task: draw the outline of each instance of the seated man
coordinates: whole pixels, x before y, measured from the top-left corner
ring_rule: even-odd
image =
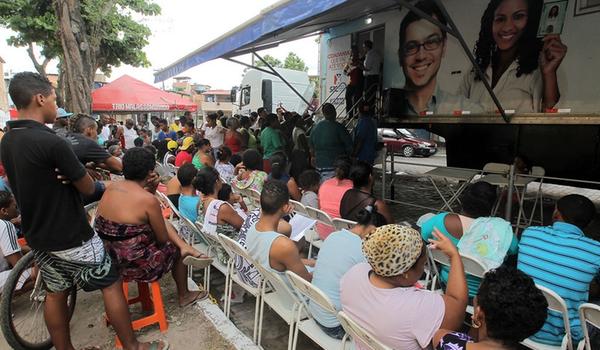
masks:
[[[568,309],[572,335],[574,344],[578,343],[583,337],[578,311],[579,306],[595,297],[590,294],[590,285],[600,271],[600,242],[594,240],[585,236],[583,230],[592,220],[596,213],[595,205],[587,198],[581,195],[571,194],[558,200],[553,216],[554,225],[547,227],[529,227],[523,233],[519,244],[518,269],[524,272],[533,278],[535,283],[551,289],[564,299]],[[542,329],[530,338],[535,341],[551,345],[560,345],[565,334],[562,315],[548,310],[548,317]]]
[[[239,277],[246,283],[256,288],[258,287],[259,281],[259,274],[255,267],[244,259],[238,256],[237,256],[235,265]],[[261,216],[261,212],[260,208],[257,208],[248,213],[239,232],[238,242],[242,247],[247,248],[246,239],[249,228],[250,230],[258,222]],[[276,232],[280,233],[288,237],[291,235],[292,227],[287,221],[280,219]]]
[[[190,163],[187,163],[180,167],[177,173],[177,178],[181,186],[181,193],[178,199],[178,209],[184,217],[193,222],[197,221],[198,214],[197,210],[198,206],[199,197],[196,190],[192,184],[193,180],[197,174],[197,170],[194,165]]]
[[[0,293],[12,269],[22,256],[21,248],[19,246],[17,242],[17,231],[11,220],[19,216],[19,211],[15,200],[10,192],[0,191]]]
[[[278,226],[281,218],[291,212],[293,208],[289,203],[290,196],[286,184],[275,180],[266,182],[261,193],[260,204],[261,202],[261,214],[257,223],[248,230],[246,238],[246,245],[249,255],[259,263],[266,269],[280,275],[286,280],[284,272],[288,270],[292,271],[308,281],[312,281],[312,274],[309,273],[305,265],[310,265],[314,266],[314,260],[301,259],[298,249],[294,241],[287,237],[277,232]]]
[[[97,166],[101,167],[116,173],[122,172],[122,163],[117,157],[113,156],[105,149],[97,143],[98,133],[98,125],[96,121],[89,116],[83,114],[79,114],[73,119],[72,132],[66,134],[65,138],[70,144],[80,162],[84,164],[93,163]]]

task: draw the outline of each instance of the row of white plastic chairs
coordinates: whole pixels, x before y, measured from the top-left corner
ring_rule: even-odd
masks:
[[[226,265],[215,259],[212,266],[225,275],[225,296],[223,309],[227,317],[230,317],[232,287],[234,282],[256,298],[253,341],[260,346],[262,327],[262,322],[265,302],[289,325],[288,349],[295,349],[299,330],[325,349],[344,348],[347,344],[347,336],[341,342],[325,334],[315,322],[310,314],[306,301],[309,299],[336,316],[348,334],[355,339],[359,339],[371,349],[389,349],[342,312],[338,312],[324,293],[289,270],[287,276],[293,288],[292,290],[280,276],[265,269],[254,261],[240,244],[228,237],[221,235],[217,236],[206,233],[199,222],[194,223],[182,216],[166,196],[160,194],[161,200],[171,208],[182,224],[188,228],[189,236],[187,241],[194,245],[194,235],[201,237],[205,243],[195,244],[195,247],[207,255],[216,257],[216,247],[222,247],[230,255]],[[552,291],[542,286],[538,286],[548,301],[549,309],[562,313],[565,324],[565,336],[562,346],[550,346],[527,339],[522,344],[532,349],[563,349],[574,350],[570,330],[570,326],[566,304],[562,298]],[[334,227],[338,230],[344,228],[349,229],[357,223],[342,219],[332,219],[321,210],[304,206],[300,203],[294,202],[295,214],[306,215],[325,225]],[[426,277],[422,284],[426,288],[435,289],[440,282],[436,264],[449,266],[449,258],[435,250],[428,250],[428,265]],[[235,263],[237,255],[255,266],[260,274],[260,282],[257,289],[238,278]],[[581,325],[588,323],[600,328],[600,306],[593,304],[583,304],[580,309]],[[486,274],[486,269],[476,258],[461,255],[466,274],[481,278]],[[260,203],[260,194],[253,190],[246,190],[241,193],[248,199],[250,207],[258,207]],[[584,327],[584,337],[577,350],[591,350],[590,340],[586,327]],[[307,241],[319,249],[322,242],[313,230],[314,238],[307,237]],[[210,291],[210,266],[204,272],[204,287]],[[189,276],[191,281],[192,272],[190,267]],[[467,311],[472,313],[472,306]]]

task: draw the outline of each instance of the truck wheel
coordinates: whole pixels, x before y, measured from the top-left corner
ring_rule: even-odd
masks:
[[[413,147],[411,146],[404,146],[402,149],[402,153],[404,157],[413,157],[415,152]]]

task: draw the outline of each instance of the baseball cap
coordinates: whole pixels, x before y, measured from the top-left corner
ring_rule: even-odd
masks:
[[[64,118],[69,117],[73,115],[73,113],[67,112],[65,109],[61,108],[57,108],[57,118]]]
[[[180,150],[188,150],[192,145],[193,147],[194,143],[193,138],[188,136],[184,138],[182,144],[180,148]]]
[[[410,227],[394,224],[379,227],[365,238],[362,245],[363,253],[367,259],[373,270],[377,275],[385,277],[392,277],[400,275],[408,271],[414,265],[421,255],[424,243],[419,232]]]
[[[176,141],[175,141],[172,140],[167,143],[167,149],[170,150],[176,150],[178,147],[178,145]]]

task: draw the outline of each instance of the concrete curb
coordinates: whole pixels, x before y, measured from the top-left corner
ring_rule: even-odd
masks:
[[[236,349],[251,350],[260,350],[261,348],[254,344],[251,339],[240,331],[225,315],[219,307],[208,299],[196,303],[195,307],[203,312],[205,316],[209,319],[215,328],[223,337],[226,340]]]

